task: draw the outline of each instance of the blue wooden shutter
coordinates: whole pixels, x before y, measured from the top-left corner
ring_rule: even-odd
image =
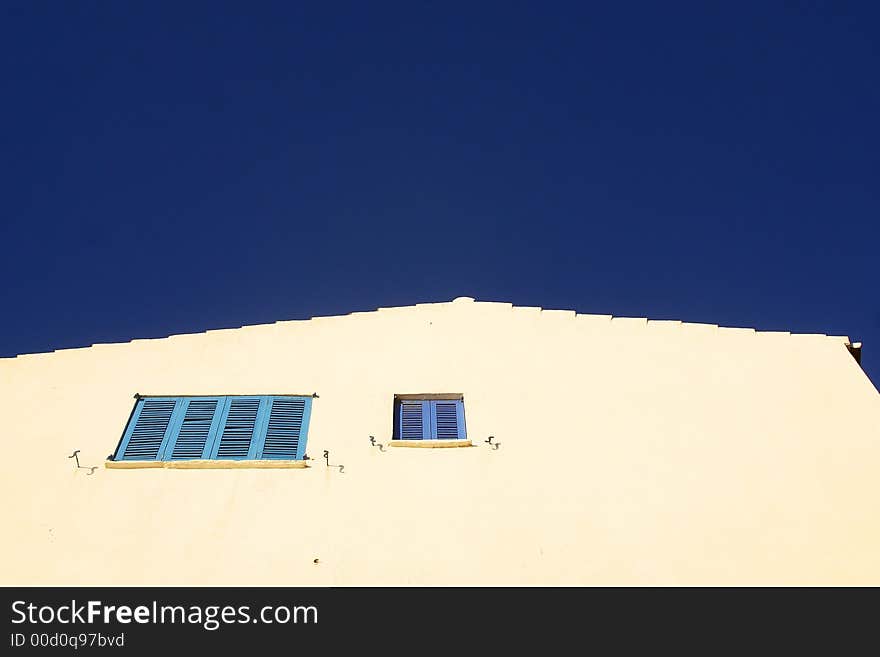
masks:
[[[117,452],[116,460],[156,460],[161,459],[166,445],[174,427],[172,420],[179,400],[171,398],[142,398],[137,401],[135,408]]]
[[[420,400],[400,400],[398,411],[398,438],[404,440],[416,440],[427,439],[431,437],[430,420],[431,413],[430,411],[429,402]]]
[[[267,405],[267,421],[265,425],[265,431],[260,433],[256,459],[288,459],[301,460],[305,451],[306,442],[312,399],[307,397],[269,397]]]
[[[225,398],[185,398],[180,400],[180,413],[182,417],[180,423],[174,427],[165,450],[164,460],[204,459],[209,457],[209,450],[219,428]]]
[[[116,460],[269,459],[301,459],[304,455],[312,401],[311,397],[228,396],[220,397],[143,398],[138,400],[115,456]]]
[[[431,412],[432,438],[442,440],[459,440],[464,439],[463,405],[460,400],[438,400],[430,402]]]
[[[258,428],[258,416],[261,420],[269,401],[265,398],[255,397],[227,397],[224,406],[220,422],[220,427],[210,453],[210,459],[224,459],[241,460],[255,457],[256,444],[254,438]]]

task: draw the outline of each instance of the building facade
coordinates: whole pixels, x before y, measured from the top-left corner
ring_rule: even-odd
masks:
[[[580,314],[460,299],[454,301],[57,351],[0,360],[0,415],[3,419],[3,540],[0,583],[8,585],[303,585],[880,584],[880,396],[852,355],[857,348],[845,337],[767,332],[688,323]],[[170,398],[168,415],[186,423],[176,399],[208,399],[202,437],[186,459],[186,437],[163,427],[169,459],[156,459],[158,452],[121,449],[139,403]],[[234,415],[238,397],[258,400],[251,415],[264,425],[260,444],[245,442],[239,455],[225,441],[219,409]],[[269,412],[287,402],[297,416],[310,407],[299,444],[285,444],[286,419]]]

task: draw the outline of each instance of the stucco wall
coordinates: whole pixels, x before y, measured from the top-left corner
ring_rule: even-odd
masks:
[[[463,300],[110,345],[0,360],[0,417],[2,421],[2,584],[259,584],[320,585],[370,584],[880,584],[880,396],[846,349],[845,338],[765,333],[705,325],[626,319]],[[306,470],[110,470],[102,467],[124,428],[136,394],[316,393],[306,451],[314,459]],[[447,392],[464,394],[470,448],[377,450],[367,436],[390,440],[394,393]],[[66,457],[76,448],[84,465],[101,465],[91,476]],[[346,472],[325,468],[321,455],[326,448]],[[481,442],[491,433],[503,445],[496,452]]]

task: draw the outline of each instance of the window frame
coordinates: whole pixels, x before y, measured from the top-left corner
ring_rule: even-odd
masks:
[[[440,442],[463,442],[468,441],[463,394],[397,394],[394,396],[393,413],[392,444],[411,441]],[[454,402],[456,411],[456,437],[444,436],[440,438],[437,426],[437,403]],[[418,437],[410,436],[403,437],[403,410],[406,405],[422,404],[422,435]]]

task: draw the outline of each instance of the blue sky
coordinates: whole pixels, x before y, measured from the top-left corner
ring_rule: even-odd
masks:
[[[0,356],[467,296],[583,312],[676,319],[771,330],[844,334],[865,343],[863,366],[880,382],[880,310],[876,256],[880,225],[880,49],[877,44],[878,5],[842,2],[760,3],[538,3],[96,3],[6,2],[0,10],[2,308]]]

